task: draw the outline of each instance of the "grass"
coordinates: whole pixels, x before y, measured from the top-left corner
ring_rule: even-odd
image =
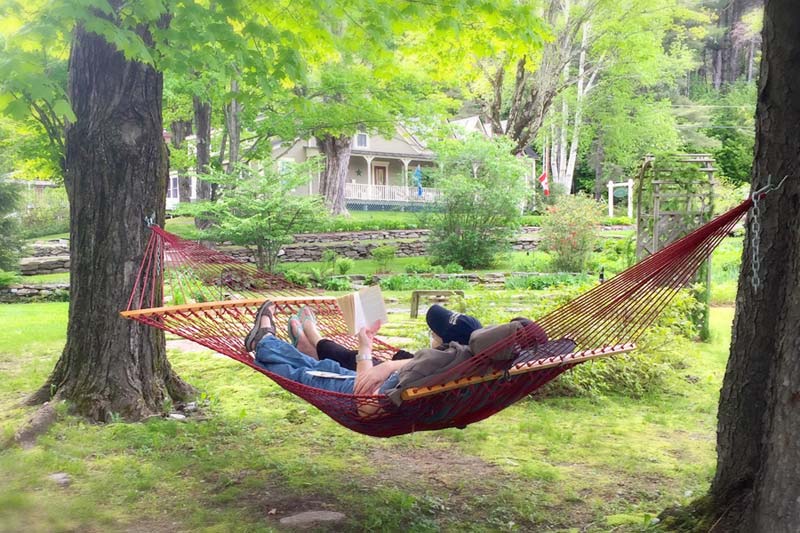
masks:
[[[38,241],[46,241],[62,239],[66,239],[68,240],[70,236],[69,232],[65,232],[63,233],[51,234],[42,236],[25,239],[26,243],[32,244]]]
[[[170,359],[177,372],[202,391],[203,416],[182,421],[156,418],[144,423],[88,424],[60,409],[60,420],[32,450],[10,449],[0,452],[0,531],[146,530],[207,531],[274,531],[279,517],[310,509],[341,510],[348,518],[336,531],[542,531],[634,532],[647,530],[649,518],[668,505],[680,503],[706,490],[713,471],[716,402],[728,351],[732,308],[715,308],[712,313],[712,343],[694,345],[685,374],[693,379],[677,379],[669,391],[636,400],[622,397],[527,399],[468,429],[416,434],[385,440],[364,437],[345,430],[312,407],[243,366],[218,356],[170,351]],[[0,305],[0,436],[8,436],[33,412],[18,401],[44,381],[64,344],[67,304]],[[405,313],[393,313],[385,332],[413,346],[424,338],[422,320],[410,320]],[[70,474],[73,483],[64,490],[47,478],[56,471]],[[497,306],[518,302],[513,294]],[[467,295],[481,300],[492,297],[484,293]]]
[[[21,276],[19,282],[27,284],[46,284],[69,283],[70,274],[67,272],[61,273],[43,274],[27,276]]]

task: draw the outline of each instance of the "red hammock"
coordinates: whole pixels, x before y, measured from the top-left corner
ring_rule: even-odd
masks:
[[[259,272],[249,263],[183,240],[154,225],[125,317],[156,327],[196,342],[247,365],[273,379],[278,385],[309,402],[343,425],[366,435],[385,437],[420,431],[464,426],[486,418],[526,396],[579,362],[633,350],[637,339],[680,288],[685,287],[701,264],[753,204],[750,199],[602,284],[537,320],[551,341],[537,344],[537,330],[529,326],[446,372],[431,377],[424,387],[407,390],[399,407],[384,396],[357,396],[312,388],[274,374],[258,366],[241,342],[252,326],[256,310],[265,299],[275,300],[278,335],[286,340],[286,323],[304,304],[314,307],[321,335],[355,349],[357,341],[348,334],[336,301],[292,284],[283,277]],[[379,358],[390,358],[397,349],[377,340],[374,353]],[[497,366],[492,357],[509,348],[516,357]],[[362,416],[358,413],[367,403],[378,408],[375,415]]]

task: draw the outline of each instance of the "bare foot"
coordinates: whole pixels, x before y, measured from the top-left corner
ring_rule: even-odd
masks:
[[[289,320],[289,325],[297,340],[297,350],[317,360],[318,356],[315,345],[310,342],[307,336],[306,336],[300,323],[295,317]]]
[[[308,319],[302,321],[302,329],[309,342],[315,347],[322,338],[317,328],[317,323],[313,320]]]

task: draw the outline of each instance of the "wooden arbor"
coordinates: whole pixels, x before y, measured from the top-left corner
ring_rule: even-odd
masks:
[[[712,219],[714,205],[714,158],[707,154],[679,154],[656,158],[652,156],[645,157],[636,183],[637,213],[637,236],[636,255],[639,260],[658,251]],[[705,339],[708,334],[708,310],[710,282],[710,263],[706,260],[697,277],[704,282],[705,288],[701,297],[706,306],[702,323],[701,334]]]

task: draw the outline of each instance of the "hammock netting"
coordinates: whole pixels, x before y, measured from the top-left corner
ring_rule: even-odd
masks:
[[[588,360],[631,351],[640,336],[679,290],[691,282],[698,268],[753,204],[748,200],[621,273],[544,316],[532,317],[545,331],[549,340],[543,343],[537,326],[528,326],[451,369],[429,377],[423,386],[404,391],[401,405],[393,404],[385,395],[359,396],[316,389],[276,375],[259,366],[243,346],[243,339],[251,329],[257,309],[267,299],[274,300],[277,335],[287,341],[287,321],[306,304],[314,309],[321,334],[350,348],[357,349],[357,339],[349,334],[336,300],[289,282],[284,276],[265,274],[243,259],[239,259],[180,238],[154,225],[124,317],[167,331],[217,351],[270,377],[280,386],[312,404],[339,423],[362,434],[380,437],[452,427],[461,428],[490,416],[526,396],[575,365]],[[398,350],[376,339],[373,356],[387,360]],[[376,414],[362,416],[366,405]]]

